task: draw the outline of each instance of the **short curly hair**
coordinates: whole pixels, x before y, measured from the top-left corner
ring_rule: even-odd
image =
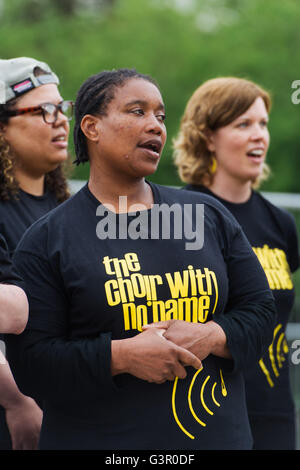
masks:
[[[202,184],[206,181],[212,183],[214,175],[212,168],[213,155],[208,148],[208,133],[229,124],[246,111],[258,97],[262,98],[269,113],[271,106],[271,95],[261,87],[250,80],[234,77],[221,77],[206,81],[199,87],[195,91],[188,102],[181,120],[179,132],[173,140],[174,162],[178,169],[179,176],[183,182],[190,184]],[[270,167],[264,162],[262,172],[252,184],[253,188],[258,188],[262,182],[269,177]]]

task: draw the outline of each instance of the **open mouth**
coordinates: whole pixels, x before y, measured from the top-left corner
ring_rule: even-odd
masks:
[[[54,138],[51,140],[54,142],[66,142],[66,136],[58,136]]]
[[[263,157],[264,155],[264,150],[262,149],[254,149],[252,150],[248,152],[247,151],[247,156],[252,157]]]
[[[57,149],[61,149],[65,150],[66,149],[68,144],[67,140],[67,136],[65,135],[59,135],[55,137],[54,137],[51,142]]]
[[[161,142],[158,140],[149,140],[138,145],[138,147],[142,148],[147,150],[156,157],[159,157],[161,152],[162,146]]]
[[[259,165],[264,161],[265,157],[265,150],[263,149],[255,149],[251,150],[246,154],[249,159],[250,157],[250,161],[255,164]]]

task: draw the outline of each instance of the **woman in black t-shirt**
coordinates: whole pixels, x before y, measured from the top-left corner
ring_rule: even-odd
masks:
[[[87,79],[78,92],[75,107],[76,118],[74,132],[77,163],[90,162],[89,183],[72,197],[31,226],[19,244],[14,256],[15,264],[26,283],[30,308],[29,320],[25,332],[13,340],[17,354],[13,369],[27,391],[42,396],[44,416],[40,442],[40,449],[248,449],[252,443],[246,411],[242,370],[259,358],[271,340],[274,322],[274,301],[262,269],[239,225],[227,210],[212,198],[146,182],[145,177],[155,172],[166,140],[164,103],[159,88],[152,79],[133,70],[123,69],[102,72]],[[248,276],[240,276],[240,269]]]
[[[51,70],[47,64],[31,58],[21,57],[7,60],[0,60],[0,80],[4,88],[4,96],[0,102],[0,232],[4,236],[11,254],[25,231],[34,221],[69,197],[69,193],[64,168],[68,158],[68,144],[69,126],[68,121],[72,116],[73,104],[69,101],[63,101],[58,89],[59,79]]]
[[[7,243],[10,255],[12,255],[19,241],[26,230],[37,219],[69,197],[66,180],[62,168],[68,157],[67,144],[69,129],[68,119],[71,117],[72,103],[62,100],[57,86],[59,82],[58,78],[50,69],[48,65],[32,58],[22,57],[0,61],[0,79],[1,85],[0,108],[0,231]],[[36,449],[38,433],[41,422],[41,409],[32,401],[28,403],[28,398],[16,392],[16,387],[11,378],[8,362],[0,368],[0,381],[11,387],[10,402],[6,399],[2,404],[2,394],[0,398],[0,434],[0,449]],[[18,417],[17,425],[12,426],[12,412],[14,408]]]
[[[276,301],[277,319],[272,341],[266,354],[251,368],[245,372],[247,404],[254,441],[254,449],[295,449],[295,419],[294,404],[290,387],[288,347],[285,335],[286,326],[294,301],[294,288],[291,274],[299,267],[299,255],[296,226],[293,217],[286,211],[276,207],[255,190],[269,176],[269,167],[264,163],[269,145],[268,118],[271,105],[269,94],[259,86],[250,81],[232,77],[208,80],[195,91],[187,104],[181,123],[179,132],[174,142],[175,161],[182,181],[187,183],[186,189],[208,194],[219,200],[236,218],[242,227],[264,270]]]
[[[22,287],[22,281],[16,271],[11,261],[7,245],[4,238],[0,234],[0,333],[7,334],[20,334],[24,329],[26,325],[28,317],[28,303],[26,295]],[[36,405],[33,399],[29,397],[24,397],[18,388],[6,361],[5,346],[4,342],[0,338],[0,366],[1,370],[0,385],[0,396],[1,402],[6,410],[6,419],[9,426],[10,433],[14,438],[14,443],[19,448],[25,448],[31,439],[36,441],[39,429],[34,434],[30,425],[31,413],[35,409]]]
[[[21,281],[13,266],[11,261],[5,240],[0,234],[0,333],[7,333],[20,334],[24,329],[26,325],[28,317],[28,301],[23,289],[22,289],[14,284]]]

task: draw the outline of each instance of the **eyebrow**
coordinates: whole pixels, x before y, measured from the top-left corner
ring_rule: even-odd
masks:
[[[142,100],[134,100],[125,104],[127,105],[125,106],[129,106],[137,104],[142,105],[148,105],[148,101]],[[165,106],[161,103],[159,103],[158,109],[164,110],[165,112]]]
[[[235,119],[237,120],[252,120],[252,118],[248,116],[243,116],[245,117],[240,116]],[[266,115],[261,117],[261,119],[269,120],[269,116],[267,113]]]

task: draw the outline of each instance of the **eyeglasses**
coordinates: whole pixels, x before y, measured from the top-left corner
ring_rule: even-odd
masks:
[[[38,112],[36,111],[41,111],[44,119],[45,123],[50,124],[55,123],[58,117],[58,112],[61,111],[67,118],[69,122],[73,116],[73,109],[74,103],[71,101],[63,101],[57,105],[50,103],[44,103],[38,106],[26,107],[13,110],[8,110],[6,114],[11,117],[24,114]]]

